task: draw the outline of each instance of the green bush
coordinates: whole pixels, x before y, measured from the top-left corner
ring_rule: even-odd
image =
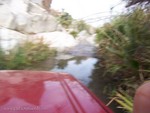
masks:
[[[143,9],[138,8],[128,13],[117,17],[111,22],[106,24],[102,27],[97,29],[96,31],[97,35],[97,43],[99,43],[99,51],[100,57],[101,55],[103,59],[101,62],[105,68],[107,70],[106,71],[105,75],[110,75],[114,77],[112,78],[120,78],[116,80],[118,84],[115,88],[120,88],[127,92],[129,95],[133,96],[135,90],[138,86],[140,84],[146,80],[150,78],[150,50],[150,20],[150,14],[145,12]]]
[[[78,32],[80,32],[84,30],[87,30],[87,32],[89,27],[84,21],[80,20],[82,21],[78,21],[77,26]]]
[[[43,41],[42,40],[38,41],[40,42],[34,43],[27,41],[23,44],[18,46],[18,47],[10,51],[9,50],[9,54],[6,54],[2,51],[0,51],[0,59],[2,59],[4,60],[1,60],[0,65],[0,69],[25,69],[31,66],[35,63],[39,62],[48,58],[49,56],[54,55],[55,55],[55,50],[50,50],[47,44],[43,44]]]
[[[63,14],[62,12],[62,16],[61,14],[58,20],[63,27],[67,28],[71,25],[73,18],[72,18],[70,14],[69,16],[69,13],[64,12]]]
[[[75,39],[77,37],[78,33],[79,32],[73,31],[70,32],[70,33]]]

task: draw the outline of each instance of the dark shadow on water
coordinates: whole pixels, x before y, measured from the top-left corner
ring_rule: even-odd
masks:
[[[100,63],[100,61],[95,64],[95,68],[92,73],[90,77],[91,77],[92,81],[89,83],[88,88],[101,100],[105,103],[105,105],[112,99],[108,96],[112,94],[109,93],[111,93],[114,91],[116,84],[116,82],[112,80],[114,79],[110,77],[112,76],[110,76],[108,75],[104,76],[104,68],[103,68],[99,65]],[[115,113],[125,113],[122,109],[116,108],[118,105],[114,100],[109,106],[114,112]]]

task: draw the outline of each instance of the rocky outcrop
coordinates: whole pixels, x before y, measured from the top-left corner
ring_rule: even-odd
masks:
[[[1,0],[0,3],[1,4],[0,7],[0,26],[14,30],[15,30],[28,34],[34,33],[49,32],[55,31],[57,28],[58,23],[57,22],[56,18],[49,14],[48,13],[47,11],[38,5],[34,3],[29,0],[9,0],[9,3],[8,0],[5,1]]]
[[[63,51],[67,48],[73,47],[73,46],[77,45],[77,43],[73,36],[67,33],[68,32],[62,32],[57,31],[53,32],[45,33],[40,33],[32,36],[32,38],[30,38],[33,43],[35,40],[35,39],[42,38],[44,43],[48,44],[50,48],[51,47],[57,49],[57,51]]]
[[[96,42],[96,34],[89,35],[91,34],[87,33],[87,31],[83,30],[85,31],[81,31],[76,38],[77,42],[80,43],[87,43],[93,46],[98,46],[98,44]]]
[[[49,15],[44,15],[46,14],[40,15],[36,15],[36,14],[34,15],[23,15],[19,17],[18,18],[16,24],[17,22],[17,25],[16,30],[20,31],[24,33],[33,34],[45,32],[52,32],[56,30],[57,28],[57,22],[55,18],[53,16]]]
[[[42,8],[40,4],[39,4],[34,1],[43,1],[41,0],[0,0],[0,46],[3,50],[7,51],[15,47],[19,44],[21,43],[21,44],[26,40],[32,41],[33,42],[38,41],[39,38],[42,38],[44,43],[48,44],[50,48],[51,47],[56,48],[57,50],[62,52],[63,51],[67,49],[68,50],[74,46],[75,46],[81,42],[87,42],[94,45],[94,36],[90,35],[85,31],[80,32],[75,40],[73,36],[68,33],[66,29],[61,26],[57,21],[55,17],[48,13],[46,9]],[[44,1],[49,3],[52,1],[50,0],[44,0]],[[54,11],[56,15],[60,15],[57,13]]]
[[[56,30],[58,24],[56,18],[50,14],[43,8],[39,5],[35,3],[34,3],[30,0],[0,0],[0,47],[5,51],[7,51],[15,47],[20,43],[22,43],[26,40],[28,40],[28,38],[31,34],[35,34],[45,32],[52,32]]]
[[[6,28],[15,29],[16,25],[14,24],[15,18],[12,12],[10,12],[10,10],[8,6],[6,5],[1,5],[0,8],[0,26],[2,26]],[[2,4],[1,2],[0,4]]]
[[[16,31],[7,29],[5,28],[0,28],[0,46],[3,50],[7,52],[8,51],[12,49],[18,45],[22,43],[26,40],[27,40],[27,36]]]

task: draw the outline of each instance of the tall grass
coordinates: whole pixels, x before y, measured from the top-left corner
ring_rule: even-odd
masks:
[[[137,9],[131,13],[120,16],[119,17],[115,19],[110,23],[105,24],[102,28],[97,29],[97,42],[99,43],[100,47],[100,51],[106,60],[104,61],[107,69],[112,72],[115,73],[120,70],[123,70],[128,69],[136,71],[139,73],[139,70],[150,70],[150,50],[149,52],[150,46],[150,23],[149,18],[150,20],[150,14],[145,13],[142,9]]]
[[[118,78],[117,81],[118,83],[115,90],[119,89],[123,90],[128,94],[132,96],[134,95],[135,90],[138,86],[140,84],[146,80],[150,79],[150,20],[150,14],[145,11],[145,10],[138,8],[128,13],[117,17],[111,22],[110,23],[106,23],[103,27],[97,29],[96,34],[97,32],[97,41],[99,44],[99,53],[100,55],[103,59],[102,63],[105,68],[107,73],[109,73],[109,76],[113,76],[114,78]],[[122,100],[117,100],[117,102],[121,104],[124,99]],[[122,98],[124,96],[117,95]],[[124,105],[127,105],[126,101]]]

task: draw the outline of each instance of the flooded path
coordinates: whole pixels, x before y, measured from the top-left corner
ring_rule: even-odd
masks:
[[[100,61],[95,56],[96,51],[96,47],[93,46],[87,43],[81,43],[73,48],[68,50],[67,51],[62,53],[58,53],[56,57],[54,58],[50,58],[46,61],[45,61],[43,65],[40,65],[40,69],[39,67],[37,67],[34,69],[43,70],[57,72],[63,72],[68,73],[75,77],[76,78],[82,83],[88,87],[96,96],[106,104],[109,102],[109,98],[106,95],[103,90],[104,90],[106,86],[111,85],[111,81],[108,79],[110,78],[102,77],[103,69],[102,71],[99,67]],[[123,113],[116,109],[116,105],[112,104],[110,107],[112,108],[115,113]]]
[[[84,84],[87,86],[88,86],[88,84],[93,80],[89,77],[91,77],[94,67],[95,69],[94,65],[97,63],[98,59],[94,58],[82,57],[77,56],[79,57],[73,57],[73,58],[69,60],[70,59],[64,60],[59,60],[58,64],[50,71],[59,72],[63,72],[68,73],[72,75],[79,80]]]

